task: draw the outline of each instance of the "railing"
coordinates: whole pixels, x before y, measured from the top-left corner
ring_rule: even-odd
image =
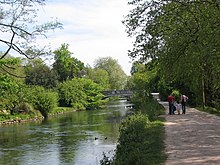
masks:
[[[108,90],[110,91],[105,91],[101,92],[106,96],[104,97],[111,97],[115,96],[124,97],[128,97],[132,96],[133,92],[134,91],[128,90]]]
[[[133,95],[133,91],[129,90],[107,90],[109,91],[105,91],[101,92],[106,96],[104,97],[111,97],[115,96],[122,97],[131,97]],[[155,99],[159,101],[160,100],[159,93],[151,93],[151,94]]]

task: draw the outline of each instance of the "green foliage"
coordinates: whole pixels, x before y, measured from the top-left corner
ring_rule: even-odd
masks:
[[[8,75],[0,75],[0,104],[1,108],[3,108],[7,109],[11,111],[11,114],[13,114],[13,110],[19,102],[19,98],[20,99],[24,99],[22,97],[20,98],[19,95],[22,91],[23,90],[19,86],[15,79],[14,79]]]
[[[164,114],[165,112],[164,107],[160,104],[154,99],[150,97],[139,97],[139,102],[135,102],[135,108],[137,112],[135,115],[128,116],[127,118],[123,120],[120,126],[120,134],[114,157],[111,159],[104,154],[103,153],[103,158],[100,162],[101,164],[124,165],[136,165],[145,164],[160,165],[164,164],[166,157],[164,150],[165,149],[164,142],[165,130],[162,122],[165,119],[157,117],[160,114]]]
[[[100,69],[104,70],[108,73],[109,79],[110,89],[117,89],[119,90],[124,89],[124,88],[126,84],[127,79],[127,75],[125,73],[122,69],[122,68],[118,63],[118,61],[113,59],[114,58],[108,57],[104,57],[96,60],[94,66],[95,69]]]
[[[219,81],[220,76],[219,71],[219,66],[218,62],[220,49],[219,34],[219,22],[218,15],[220,15],[219,5],[219,1],[210,1],[206,0],[201,3],[200,1],[184,1],[180,0],[174,1],[158,1],[154,0],[146,2],[145,0],[133,0],[128,3],[134,7],[127,16],[123,22],[126,26],[129,35],[136,38],[133,50],[129,52],[129,56],[140,61],[145,63],[149,61],[149,59],[158,59],[159,71],[159,75],[162,80],[160,89],[166,88],[163,92],[165,96],[166,91],[172,91],[172,89],[177,89],[181,92],[191,95],[196,104],[201,104],[201,103],[212,106],[216,106],[217,105],[212,103],[218,101],[219,89]],[[203,92],[205,95],[205,99],[203,99]]]
[[[138,112],[139,110],[142,114],[146,114],[151,122],[152,121],[159,119],[158,118],[158,116],[165,113],[165,111],[162,105],[157,102],[151,95],[148,96],[144,95],[146,96],[140,95],[134,95],[134,97],[132,99],[132,103],[134,103],[137,110]]]
[[[20,58],[3,58],[5,59],[0,59],[0,66],[9,65],[14,65],[20,63]],[[1,52],[0,54],[2,54]],[[8,56],[7,55],[7,57],[8,57]]]
[[[99,85],[93,82],[92,80],[88,79],[79,79],[83,85],[83,91],[85,92],[86,96],[87,106],[86,104],[86,109],[94,109],[101,108],[102,106],[105,102],[106,101],[101,99],[103,99],[103,95],[102,93],[103,87],[102,87]]]
[[[71,107],[55,107],[55,109],[54,107],[52,111],[50,111],[51,116],[52,115],[66,112],[75,111],[75,109]]]
[[[53,110],[53,108],[57,107],[58,98],[57,93],[46,90],[42,87],[40,87],[34,86],[36,87],[32,87],[31,101],[33,104],[35,109],[39,110],[44,117],[47,118],[49,113],[49,112]]]
[[[85,76],[82,74],[84,74],[83,70],[85,69],[84,63],[77,59],[78,58],[71,57],[71,53],[72,54],[68,49],[69,44],[62,44],[60,48],[54,51],[55,56],[54,57],[55,61],[53,65],[53,69],[57,72],[59,81],[62,82],[68,79],[79,77]]]
[[[78,109],[85,109],[86,101],[85,103],[86,98],[86,94],[83,91],[83,84],[81,84],[78,80],[80,79],[71,79],[73,80],[68,80],[64,82],[59,84],[58,87],[59,100],[60,106],[65,106],[72,107]]]
[[[46,65],[45,65],[41,59],[34,59],[36,60],[29,61],[25,68],[26,75],[25,80],[26,84],[31,85],[42,86],[46,88],[51,88],[56,87],[58,83],[57,76],[53,70],[51,69]]]
[[[109,78],[108,72],[106,70],[100,69],[93,69],[89,68],[88,70],[88,74],[87,77],[92,80],[96,83],[100,85],[106,90],[110,89]]]
[[[23,102],[21,103],[15,108],[19,109],[17,110],[20,111],[25,114],[31,113],[34,112],[34,108],[33,107],[30,103]]]
[[[127,119],[122,122],[120,129],[120,135],[116,151],[116,156],[114,159],[114,164],[127,165],[152,164],[162,164],[165,159],[165,155],[163,153],[163,135],[164,131],[163,124],[160,122],[150,122],[147,116],[145,115],[140,114],[136,114],[136,115],[129,116]]]
[[[6,54],[8,55],[1,59],[0,57],[0,72],[2,74],[6,74],[10,75],[14,77],[14,79],[16,79],[20,81],[23,81],[23,79],[25,75],[24,70],[22,65],[22,61],[21,59],[17,57],[17,58],[10,56],[12,55]],[[0,56],[2,55],[3,56],[3,55],[0,51]]]
[[[216,114],[214,115],[220,116],[220,109],[218,109],[210,107],[200,108],[202,107],[197,107],[198,110],[206,112],[212,114]]]
[[[180,94],[179,90],[173,90],[172,93],[173,97],[174,95],[174,100],[177,101],[179,101],[180,103],[181,99],[181,92]]]
[[[59,101],[61,106],[67,106],[72,107],[76,109],[82,109],[80,110],[90,109],[94,109],[102,107],[100,106],[105,102],[101,99],[103,98],[103,94],[101,92],[103,88],[99,85],[95,83],[91,80],[90,79],[78,78],[74,78],[74,79],[66,81],[67,82],[60,83],[58,87]]]

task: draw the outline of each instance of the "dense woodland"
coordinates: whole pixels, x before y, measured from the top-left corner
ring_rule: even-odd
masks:
[[[190,98],[189,103],[196,106],[208,106],[220,109],[220,102],[219,98],[220,92],[220,64],[219,66],[220,58],[220,21],[219,17],[220,13],[220,1],[212,0],[153,0],[149,1],[143,0],[132,0],[128,2],[133,8],[123,21],[123,23],[129,36],[135,39],[133,48],[129,52],[129,56],[135,60],[131,71],[133,80],[140,83],[137,88],[143,88],[152,92],[160,92],[162,99],[165,99],[174,90],[186,95]]]

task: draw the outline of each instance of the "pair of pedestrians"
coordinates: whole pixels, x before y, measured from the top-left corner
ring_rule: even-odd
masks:
[[[169,109],[169,115],[174,114],[175,114],[174,111],[177,110],[178,112],[178,114],[180,114],[179,110],[179,106],[180,106],[175,100],[173,95],[171,93],[168,97]],[[186,112],[186,102],[188,99],[189,98],[185,95],[181,95],[181,102],[182,110],[182,114],[185,114]]]

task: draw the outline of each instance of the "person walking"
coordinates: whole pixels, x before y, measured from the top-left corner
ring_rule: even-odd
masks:
[[[188,99],[189,98],[185,95],[182,95],[181,98],[182,110],[182,114],[185,114],[186,112],[186,103]]]
[[[169,115],[174,114],[173,108],[174,104],[174,97],[171,93],[168,97],[169,109]]]

